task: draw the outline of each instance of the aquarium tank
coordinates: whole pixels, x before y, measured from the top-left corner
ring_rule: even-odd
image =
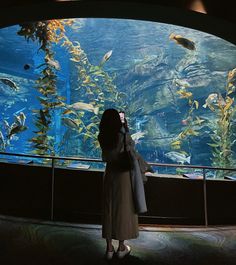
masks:
[[[235,142],[236,124],[235,107],[236,65],[236,45],[210,34],[189,28],[163,23],[127,19],[77,18],[75,19],[60,19],[25,23],[0,29],[0,114],[0,152],[27,154],[100,158],[101,152],[97,138],[101,116],[105,109],[112,108],[125,111],[132,137],[136,144],[136,148],[148,162],[225,167],[233,167],[235,163]],[[218,173],[217,177],[223,178],[223,174]]]

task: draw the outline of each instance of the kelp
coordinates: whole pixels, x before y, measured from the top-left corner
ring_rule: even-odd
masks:
[[[183,121],[186,123],[181,132],[175,137],[171,143],[171,148],[175,150],[181,150],[182,148],[183,141],[185,141],[189,139],[189,137],[196,136],[200,135],[199,134],[199,130],[201,129],[201,124],[205,122],[205,120],[195,115],[195,111],[198,110],[199,106],[199,102],[193,98],[193,93],[187,90],[187,88],[181,87],[180,89],[176,91],[176,94],[180,96],[178,97],[181,99],[186,99],[189,107],[188,110],[187,115],[182,119],[182,123]]]
[[[96,66],[91,64],[88,59],[86,54],[81,47],[79,42],[77,41],[73,43],[65,34],[61,42],[61,46],[64,46],[70,54],[70,59],[76,69],[78,79],[76,83],[78,87],[76,90],[78,90],[80,101],[87,100],[89,97],[90,104],[99,109],[99,115],[101,115],[106,108],[105,103],[105,99],[107,104],[111,104],[123,107],[125,108],[122,92],[119,92],[115,84],[114,83],[115,75],[112,76],[105,71],[101,65]],[[78,111],[72,111],[65,106],[66,109],[64,110],[63,115],[72,114],[74,118],[78,121],[78,133],[83,136],[83,141],[91,141],[92,145],[95,149],[99,147],[99,144],[97,140],[98,126],[101,118],[97,115],[93,115],[86,124],[83,118],[85,114],[84,110]],[[89,151],[95,150],[93,148]]]
[[[48,21],[41,21],[37,22],[20,24],[21,29],[18,32],[18,34],[24,36],[27,41],[38,41],[40,45],[40,50],[44,51],[45,55],[44,60],[46,62],[36,67],[41,69],[40,75],[36,82],[36,88],[41,95],[38,99],[41,105],[40,110],[35,110],[36,117],[35,122],[36,129],[34,137],[30,140],[35,148],[34,152],[38,154],[54,154],[56,149],[53,136],[49,136],[52,117],[55,108],[62,108],[62,119],[69,119],[76,124],[77,133],[83,137],[84,142],[90,141],[91,144],[86,146],[99,147],[97,139],[98,127],[100,120],[100,116],[105,109],[105,94],[106,96],[106,104],[116,106],[125,109],[126,107],[123,93],[118,91],[117,87],[114,85],[115,75],[109,74],[103,69],[103,65],[92,65],[89,61],[85,52],[81,47],[79,42],[72,42],[66,35],[66,26],[72,26],[75,20],[50,20]],[[79,97],[79,101],[84,102],[89,100],[88,104],[91,104],[94,108],[99,109],[98,115],[94,114],[87,119],[83,119],[86,114],[85,110],[73,110],[64,103],[66,99],[58,95],[56,86],[57,76],[57,72],[60,67],[57,61],[54,60],[54,55],[52,48],[53,43],[59,45],[68,51],[70,60],[77,73],[77,87],[73,89],[78,90]],[[60,149],[61,144],[58,148]]]
[[[212,166],[218,167],[222,167],[227,168],[234,167],[235,161],[233,158],[233,146],[235,142],[234,138],[235,136],[232,125],[235,112],[236,108],[234,104],[234,98],[232,95],[236,88],[230,85],[228,79],[225,89],[225,96],[222,96],[219,92],[217,102],[214,106],[214,111],[212,110],[216,117],[216,118],[213,122],[212,131],[210,135],[212,142],[207,144],[212,148]],[[216,173],[216,178],[224,178],[225,175],[230,174],[230,172],[218,170]]]
[[[62,101],[62,97],[58,96],[56,84],[57,78],[54,56],[52,49],[52,44],[57,42],[62,38],[65,31],[64,24],[71,23],[71,22],[66,21],[62,23],[60,21],[52,20],[49,21],[41,21],[37,22],[20,24],[21,29],[18,32],[18,34],[25,37],[27,41],[31,40],[34,41],[38,41],[40,45],[39,49],[43,51],[45,55],[43,64],[38,66],[41,70],[40,74],[38,78],[35,83],[35,87],[42,96],[37,97],[42,107],[38,110],[34,110],[36,117],[34,122],[37,129],[35,132],[34,130],[35,136],[29,140],[33,146],[33,152],[39,155],[43,155],[47,154],[54,155],[55,153],[55,148],[54,137],[49,135],[51,128],[50,126],[55,107],[60,107],[63,105]]]

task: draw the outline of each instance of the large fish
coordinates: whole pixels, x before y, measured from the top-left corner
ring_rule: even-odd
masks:
[[[171,160],[178,163],[184,164],[185,162],[189,164],[190,164],[190,162],[191,156],[188,156],[188,157],[185,155],[181,153],[173,151],[169,152],[164,155]]]
[[[181,36],[182,35],[177,35],[173,33],[171,33],[169,37],[170,40],[174,40],[177,44],[181,45],[181,46],[190,50],[194,50],[196,49],[195,44],[194,42],[188,39]]]
[[[81,102],[77,102],[75,103],[74,103],[70,105],[68,105],[68,107],[76,110],[84,110],[92,112],[97,115],[99,110],[99,107],[94,107],[92,104],[88,103]]]
[[[11,88],[15,91],[18,91],[20,89],[18,87],[14,82],[7,78],[0,78],[0,81]]]

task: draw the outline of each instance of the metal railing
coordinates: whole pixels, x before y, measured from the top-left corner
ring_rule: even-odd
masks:
[[[51,219],[53,222],[54,216],[54,194],[55,178],[54,174],[55,166],[55,160],[77,161],[88,162],[104,163],[101,159],[97,158],[74,157],[72,157],[50,156],[22,154],[14,153],[0,152],[0,156],[1,155],[23,157],[25,157],[43,159],[50,159],[51,161],[51,175],[52,179],[51,192]],[[159,167],[164,167],[183,168],[200,169],[202,170],[203,178],[203,193],[204,199],[203,197],[204,205],[204,220],[205,226],[208,226],[208,220],[207,201],[207,197],[206,176],[206,170],[215,170],[232,171],[236,171],[236,168],[224,168],[220,167],[202,166],[192,165],[174,164],[160,163],[148,162],[149,165]]]

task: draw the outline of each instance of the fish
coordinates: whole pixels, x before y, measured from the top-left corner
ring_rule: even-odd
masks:
[[[7,135],[10,131],[10,127],[11,127],[7,121],[5,120],[3,120],[4,126],[7,132]]]
[[[215,110],[213,106],[211,105],[217,102],[218,98],[218,94],[216,93],[211,93],[211,95],[210,93],[205,101],[205,105],[204,103],[203,108],[207,108],[208,107],[213,111]]]
[[[113,52],[112,50],[111,50],[107,52],[103,57],[100,63],[100,67],[104,65],[104,63],[108,61],[110,58]]]
[[[25,64],[23,68],[25,69],[23,70],[28,70],[32,67],[28,64]]]
[[[97,115],[99,110],[99,107],[94,107],[92,104],[88,103],[81,102],[77,102],[75,103],[74,103],[70,105],[68,105],[68,107],[76,110],[84,110],[92,112]]]
[[[183,164],[186,163],[190,164],[190,162],[191,156],[187,156],[181,153],[173,151],[169,152],[165,154],[164,155],[171,160],[175,162]]]
[[[57,70],[60,70],[61,68],[59,62],[57,60],[53,60],[49,58],[47,58],[45,59],[46,63],[43,63],[36,67],[36,69],[43,67],[41,66],[49,65]]]
[[[21,125],[21,121],[20,116],[14,114],[14,116],[15,124],[20,125]]]
[[[72,119],[71,118],[67,118],[63,117],[62,120],[65,125],[73,129],[78,129],[79,127],[77,123]]]
[[[174,81],[175,85],[180,87],[181,88],[189,88],[191,86],[189,82],[187,80],[183,79],[178,79],[176,78],[172,81]]]
[[[51,122],[47,121],[44,111],[41,109],[40,108],[40,113],[39,111],[41,121],[44,126],[49,126],[47,125]]]
[[[146,133],[147,132],[143,132],[139,131],[131,135],[132,139],[137,143],[138,143],[139,139],[143,138]]]
[[[7,136],[8,139],[11,139],[14,134],[21,132],[27,129],[27,128],[26,126],[18,125],[15,123],[13,123],[10,130],[9,134]]]
[[[0,78],[0,81],[11,88],[15,91],[19,91],[19,87],[11,80],[7,78]]]
[[[20,112],[19,116],[21,121],[21,125],[24,126],[25,124],[26,117],[24,113],[22,112]]]
[[[181,35],[177,35],[173,33],[171,33],[169,37],[170,40],[174,40],[178,45],[182,45],[181,46],[190,50],[196,50],[195,44],[192,40],[182,37]]]
[[[51,66],[57,70],[60,70],[61,68],[59,62],[57,60],[49,59],[51,58],[46,58],[45,60],[47,64]]]
[[[2,133],[0,130],[0,150],[3,149],[5,149],[6,146],[4,138]]]

